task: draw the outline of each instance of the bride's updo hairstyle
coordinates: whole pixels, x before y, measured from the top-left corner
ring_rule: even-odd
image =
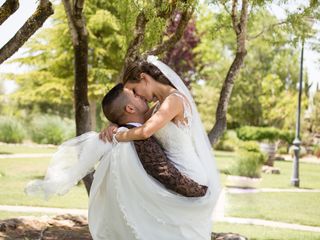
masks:
[[[123,84],[125,84],[128,82],[133,83],[137,83],[141,81],[140,77],[141,73],[145,73],[149,75],[156,81],[166,85],[170,85],[170,86],[174,87],[171,83],[165,76],[156,66],[151,63],[150,63],[145,60],[139,60],[134,62],[130,62],[126,68],[125,69],[123,77]]]

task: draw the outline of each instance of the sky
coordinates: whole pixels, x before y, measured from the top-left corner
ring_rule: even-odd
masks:
[[[20,6],[18,10],[8,19],[0,26],[0,48],[12,37],[13,37],[16,32],[32,14],[35,10],[37,6],[38,2],[37,0],[24,0],[20,2]],[[310,42],[316,40],[309,40],[305,46],[304,63],[304,67],[307,71],[310,83],[313,83],[311,89],[311,94],[315,92],[317,84],[318,83],[320,87],[320,53],[313,51],[310,47]],[[29,70],[16,64],[5,64],[0,65],[0,74],[3,73],[19,72],[19,73]],[[279,19],[284,19],[286,15],[284,9],[277,5],[273,4],[268,7]],[[5,88],[7,94],[13,91],[17,88],[16,84],[12,81],[5,81]],[[293,0],[286,7],[294,9],[299,5],[304,3],[307,1],[297,0]],[[13,59],[22,56],[23,52],[23,47],[17,51],[10,59]],[[319,30],[318,39],[320,39],[320,25],[319,20],[314,26]],[[0,0],[0,6],[6,1],[4,0]],[[48,26],[49,22],[50,21],[46,21],[45,26]]]

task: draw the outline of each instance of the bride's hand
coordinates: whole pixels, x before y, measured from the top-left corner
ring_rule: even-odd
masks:
[[[102,130],[101,131],[99,135],[99,137],[102,141],[106,142],[108,140],[109,142],[113,142],[112,141],[113,134],[117,132],[118,126],[119,125],[115,124],[111,123],[111,124]]]

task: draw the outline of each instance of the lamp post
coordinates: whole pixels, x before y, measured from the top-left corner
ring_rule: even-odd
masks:
[[[304,38],[302,41],[300,65],[299,90],[298,101],[297,113],[296,118],[296,127],[295,138],[293,142],[294,148],[294,149],[293,172],[291,180],[291,185],[297,187],[301,186],[300,185],[299,174],[299,155],[301,142],[300,139],[300,125],[301,105],[302,86],[303,82],[303,65],[304,45]]]

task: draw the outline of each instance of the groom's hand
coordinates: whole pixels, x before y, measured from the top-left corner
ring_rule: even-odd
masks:
[[[102,130],[101,131],[99,135],[99,137],[102,141],[106,142],[107,141],[112,142],[112,138],[113,134],[117,132],[118,126],[119,125],[115,124],[111,123],[111,124]]]

